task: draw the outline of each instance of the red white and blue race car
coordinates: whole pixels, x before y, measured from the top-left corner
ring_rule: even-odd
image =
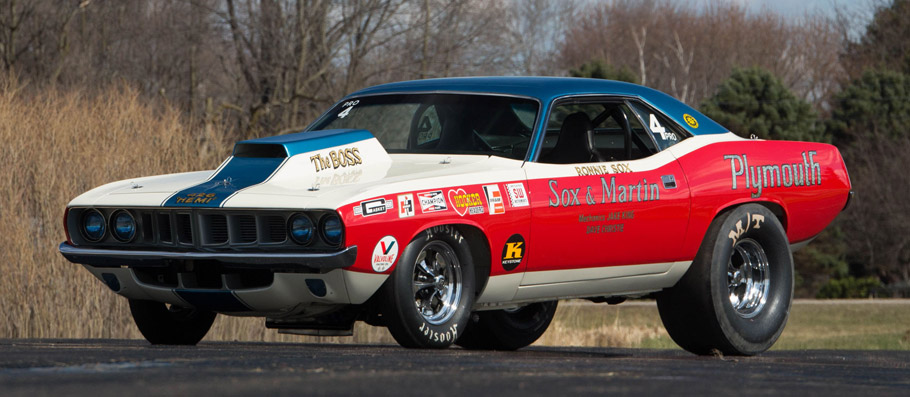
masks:
[[[517,349],[533,343],[547,329],[560,299],[582,298],[611,303],[654,293],[662,320],[674,341],[693,353],[757,354],[771,347],[786,324],[793,292],[793,251],[816,237],[846,206],[852,187],[839,150],[828,144],[743,139],[670,96],[642,86],[606,80],[516,77],[435,79],[387,84],[364,89],[344,98],[303,132],[238,142],[229,158],[216,170],[131,179],[101,186],[74,199],[66,209],[67,240],[58,249],[69,260],[82,265],[115,292],[129,299],[132,315],[142,334],[154,344],[195,344],[205,336],[217,314],[266,317],[266,326],[287,332],[320,335],[350,335],[355,320],[386,326],[402,347],[443,348],[454,344],[477,349]]]

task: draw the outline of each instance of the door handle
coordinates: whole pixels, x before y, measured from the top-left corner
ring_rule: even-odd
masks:
[[[673,189],[677,188],[677,184],[675,178],[675,176],[671,174],[672,175],[665,175],[661,176],[664,188],[669,189]]]

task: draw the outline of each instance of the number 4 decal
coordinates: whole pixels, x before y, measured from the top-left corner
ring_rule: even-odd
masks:
[[[661,126],[657,118],[654,114],[649,114],[649,127],[654,134],[659,133],[663,140],[677,140],[676,134],[667,131],[665,127]]]
[[[341,119],[345,118],[350,112],[353,108],[353,106],[349,107],[348,107],[339,113],[338,113],[337,117]]]

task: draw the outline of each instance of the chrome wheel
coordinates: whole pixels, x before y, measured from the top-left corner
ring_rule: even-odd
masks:
[[[461,265],[453,249],[446,243],[439,241],[431,241],[421,251],[418,255],[414,269],[413,279],[413,287],[414,301],[418,312],[429,324],[438,325],[444,323],[453,317],[458,308],[462,292],[462,272]]]
[[[756,240],[746,238],[738,241],[735,245],[727,266],[727,274],[729,299],[735,312],[743,318],[751,318],[757,316],[762,310],[766,302],[770,285],[769,261],[763,248]]]

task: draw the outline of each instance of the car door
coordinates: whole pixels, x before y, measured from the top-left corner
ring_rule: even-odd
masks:
[[[673,261],[681,260],[680,253],[689,215],[689,189],[679,164],[666,147],[685,138],[683,130],[646,105],[635,100],[615,98],[577,98],[558,101],[551,108],[546,127],[547,132],[537,161],[524,165],[528,181],[532,223],[528,246],[529,261],[522,285],[545,284],[665,272]]]

